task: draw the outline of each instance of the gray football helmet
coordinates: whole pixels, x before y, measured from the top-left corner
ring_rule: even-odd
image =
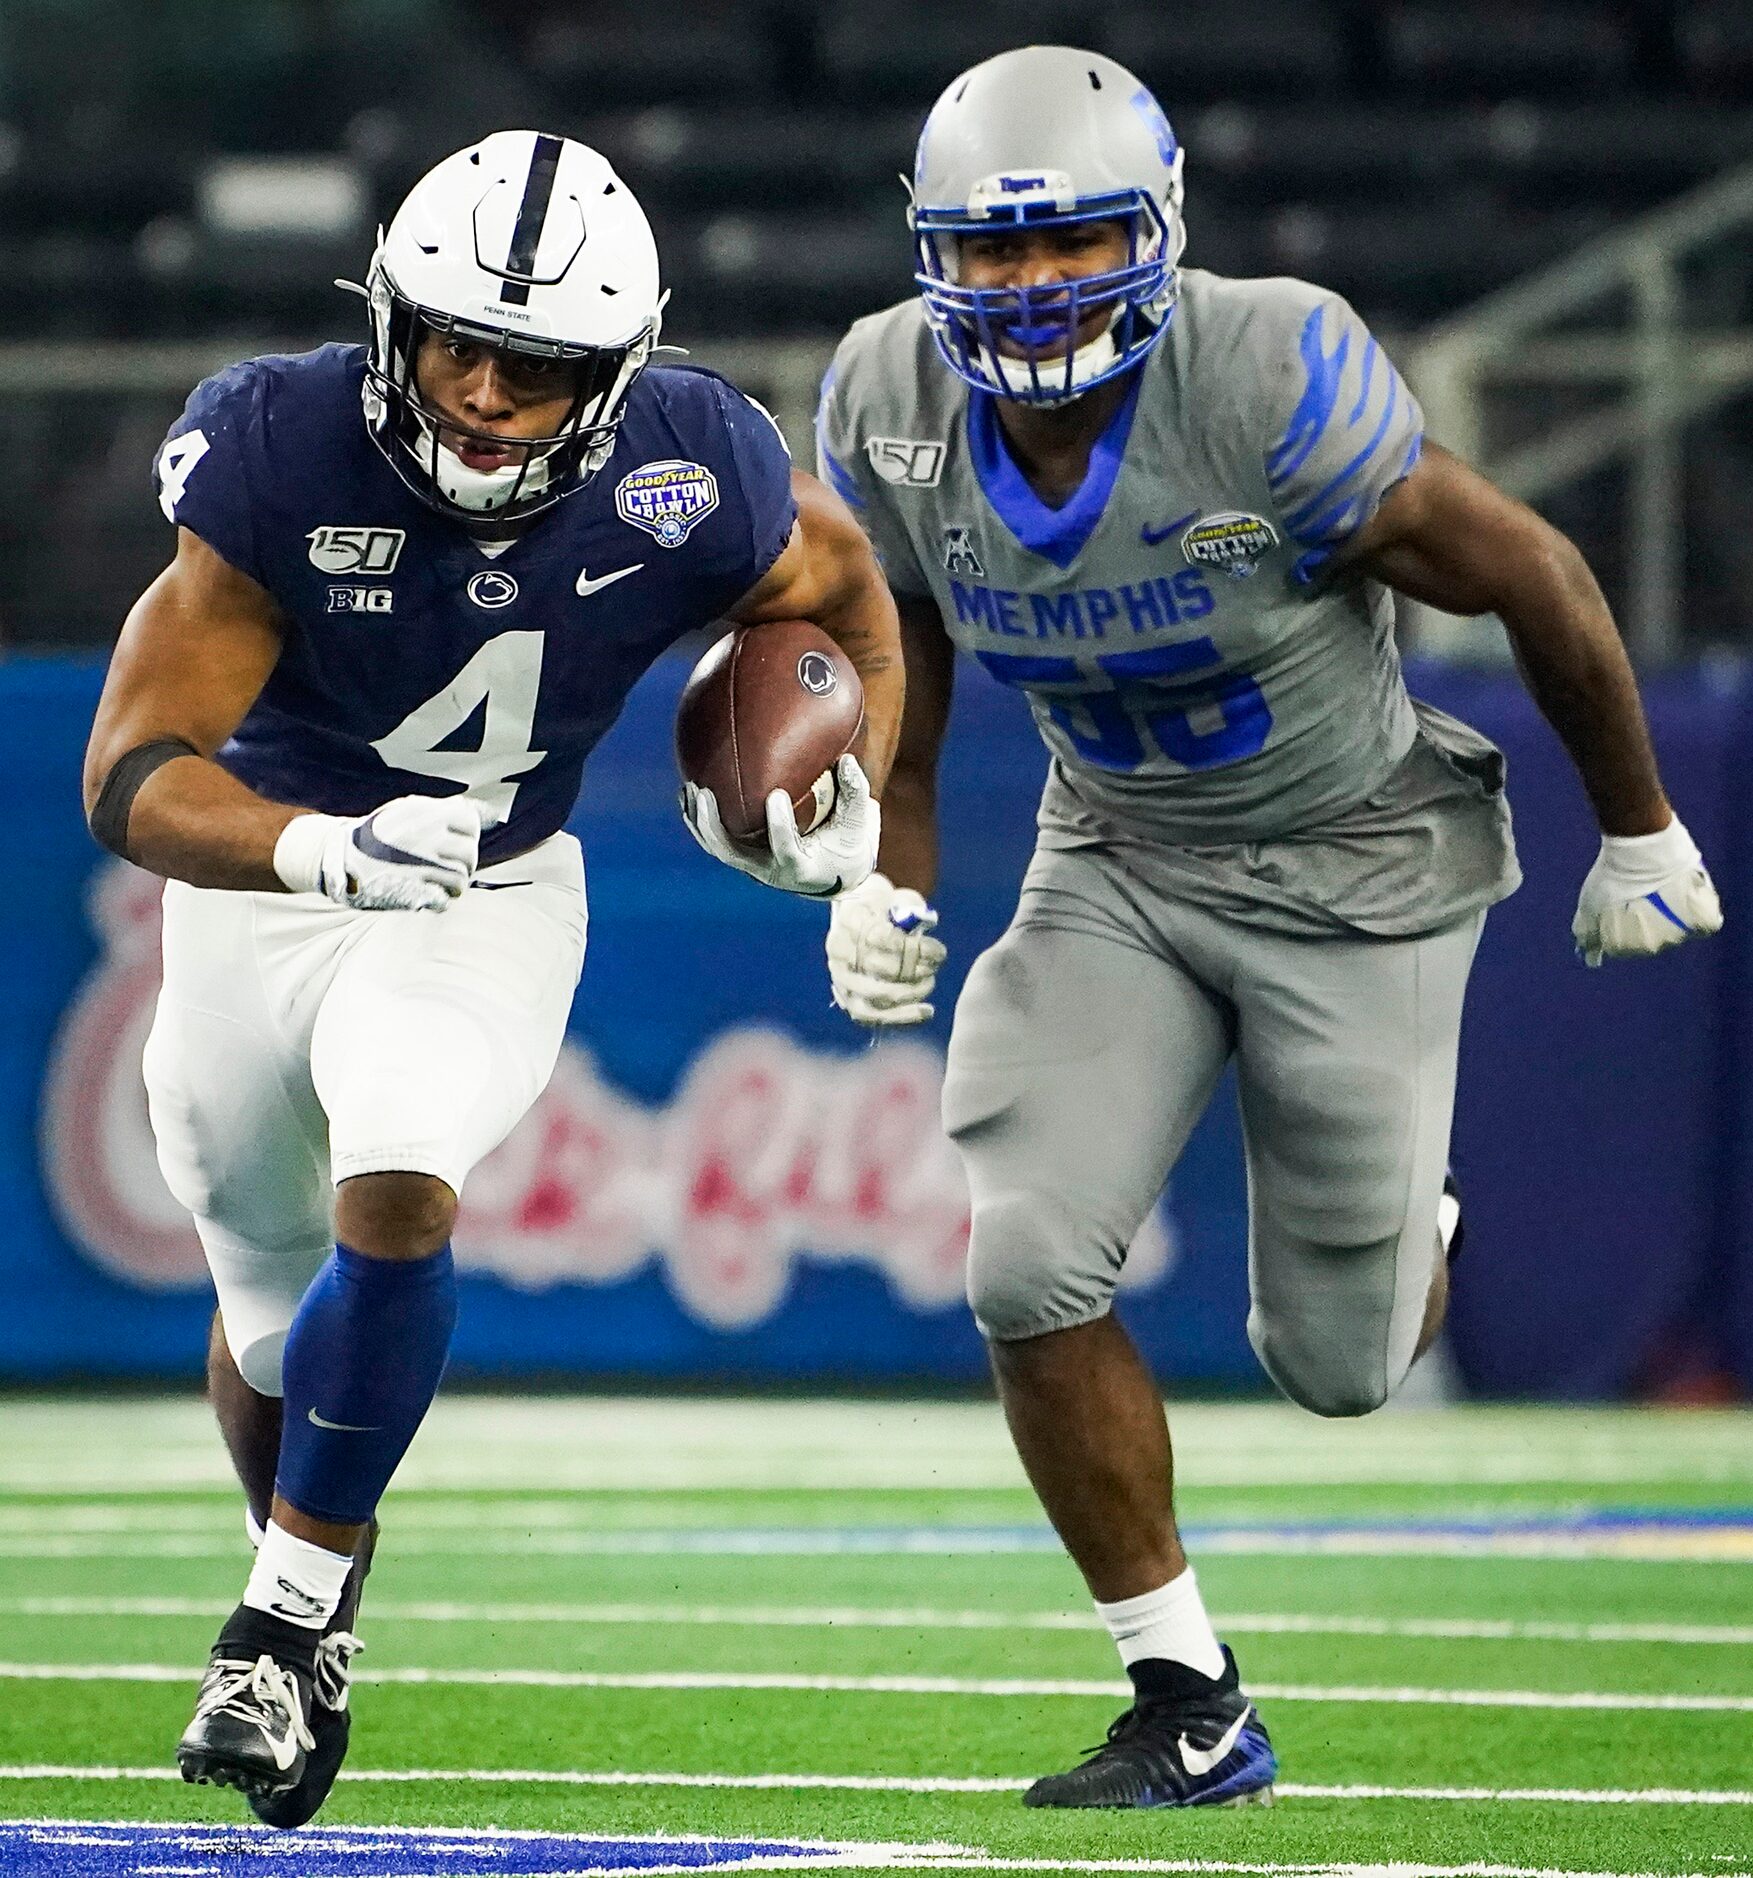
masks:
[[[934,105],[920,136],[911,191],[917,281],[939,350],[953,371],[980,389],[1039,405],[1063,402],[1137,365],[1162,336],[1179,291],[1178,263],[1184,244],[1180,147],[1155,96],[1126,69],[1105,56],[1066,47],[1032,45],[994,56],[955,79]],[[979,290],[958,284],[959,237],[1003,227],[1120,219],[1129,231],[1129,258],[1122,268],[1052,286]],[[1112,310],[1097,338],[1049,357],[1040,350],[1062,343],[1096,307]]]

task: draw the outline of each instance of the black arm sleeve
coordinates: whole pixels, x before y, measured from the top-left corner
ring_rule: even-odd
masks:
[[[183,756],[197,756],[201,753],[182,738],[168,737],[145,742],[124,753],[110,769],[88,819],[91,832],[100,844],[125,860],[130,858],[127,848],[128,824],[134,800],[146,780],[162,765]]]

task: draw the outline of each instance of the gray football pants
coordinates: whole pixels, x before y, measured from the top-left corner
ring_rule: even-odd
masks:
[[[980,1330],[991,1340],[1027,1339],[1105,1316],[1128,1248],[1233,1054],[1237,1067],[1250,1205],[1250,1342],[1283,1393],[1320,1415],[1358,1415],[1380,1406],[1411,1365],[1437,1258],[1437,1212],[1448,1149],[1463,994],[1484,914],[1412,939],[1286,936],[1153,893],[1108,857],[1082,851],[1038,856],[1007,934],[974,964],[956,1010],[944,1095],[944,1121],[965,1162],[973,1206],[967,1289]]]

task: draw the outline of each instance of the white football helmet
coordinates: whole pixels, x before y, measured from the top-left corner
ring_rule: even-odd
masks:
[[[939,351],[954,372],[980,389],[1023,402],[1048,405],[1074,398],[1140,363],[1164,333],[1179,291],[1179,259],[1186,240],[1182,212],[1182,151],[1156,98],[1132,73],[1103,55],[1060,46],[1028,46],[992,57],[955,79],[935,104],[920,135],[911,192],[917,282]],[[1128,231],[1128,261],[1120,268],[1053,286],[975,289],[959,282],[959,239],[996,230],[1107,220],[1121,221]],[[1094,309],[1109,312],[1101,331],[1076,350],[1058,350]]]
[[[608,459],[626,394],[655,347],[664,302],[653,235],[639,203],[601,155],[577,141],[530,131],[502,131],[443,160],[413,187],[378,242],[367,281],[371,334],[363,404],[370,433],[403,480],[429,506],[475,525],[525,520],[580,487]],[[420,338],[429,329],[526,356],[567,361],[574,367],[572,407],[558,433],[492,470],[470,468],[446,445],[418,390],[414,369]]]

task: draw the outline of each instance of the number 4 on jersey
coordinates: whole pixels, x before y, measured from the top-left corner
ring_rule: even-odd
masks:
[[[209,440],[198,428],[169,439],[160,450],[157,466],[160,486],[159,501],[166,518],[174,522],[177,508],[191,473],[210,448]]]
[[[480,647],[449,686],[415,709],[391,731],[371,744],[386,764],[398,770],[460,782],[485,811],[488,827],[508,820],[519,784],[511,780],[540,765],[548,752],[530,748],[540,683],[544,634],[539,631],[506,632]],[[481,742],[476,749],[438,748],[485,705]]]

